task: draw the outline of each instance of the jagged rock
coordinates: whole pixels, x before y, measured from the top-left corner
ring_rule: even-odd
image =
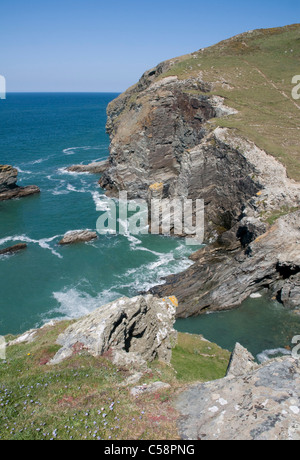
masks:
[[[268,288],[272,294],[279,296],[282,286],[291,276],[295,276],[300,270],[300,210],[277,220],[275,225],[265,233],[254,240],[246,249],[240,248],[230,251],[225,248],[216,248],[208,246],[200,250],[191,257],[195,263],[184,272],[179,274],[169,276],[165,278],[166,283],[152,288],[149,292],[160,297],[166,297],[170,295],[175,295],[180,303],[177,312],[177,317],[185,317],[199,314],[203,311],[228,309],[237,306],[250,295],[262,288]],[[298,294],[298,288],[296,282],[288,284],[292,296],[297,304]]]
[[[78,243],[83,242],[88,242],[98,237],[96,232],[94,232],[87,230],[79,230],[77,231],[71,231],[66,233],[59,243],[61,245],[66,245]]]
[[[65,169],[70,172],[87,172],[93,174],[102,174],[109,166],[109,162],[106,160],[99,162],[94,162],[87,165],[74,165]]]
[[[257,365],[252,368],[248,366],[244,367],[244,362],[248,363],[249,353],[244,349],[245,357],[240,347],[239,351],[242,361],[240,367],[235,363],[235,369],[243,369],[240,376],[240,371],[231,373],[224,378],[216,381],[193,385],[179,396],[176,407],[180,414],[178,426],[181,438],[192,440],[300,440],[300,361],[291,357],[276,358],[261,365]],[[235,359],[239,359],[236,354]]]
[[[3,249],[0,250],[0,255],[8,254],[12,254],[21,250],[23,250],[27,248],[27,244],[23,243],[20,243],[7,248]]]
[[[233,376],[237,377],[248,373],[256,368],[256,365],[254,361],[254,358],[251,353],[238,343],[236,343],[234,350],[232,353],[227,371],[227,376]]]
[[[40,193],[40,189],[36,186],[32,185],[24,187],[18,187],[17,182],[18,170],[8,165],[0,165],[0,201],[8,200],[15,198],[20,198],[35,194]]]
[[[71,325],[63,334],[59,336],[57,341],[62,347],[52,360],[51,364],[58,363],[72,355],[77,343],[95,357],[114,350],[135,353],[144,361],[151,361],[156,358],[163,361],[169,362],[171,358],[171,348],[175,345],[177,334],[173,327],[175,320],[175,308],[171,302],[167,302],[148,295],[135,297],[131,299],[125,297],[101,307],[92,313]],[[130,354],[130,361],[134,355]]]

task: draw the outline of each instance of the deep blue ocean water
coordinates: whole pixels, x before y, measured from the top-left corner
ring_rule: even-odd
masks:
[[[15,255],[0,257],[0,334],[17,334],[53,319],[75,318],[83,315],[106,303],[123,295],[132,296],[160,282],[162,276],[181,271],[191,265],[188,256],[195,248],[186,246],[184,240],[153,235],[133,236],[114,235],[101,237],[90,243],[61,247],[57,243],[68,230],[88,229],[95,230],[99,212],[96,207],[104,193],[98,186],[98,175],[68,173],[63,169],[74,164],[86,163],[107,158],[109,142],[105,129],[107,104],[118,94],[98,93],[18,94],[7,94],[7,99],[0,102],[0,164],[11,164],[19,169],[18,185],[38,185],[42,194],[18,200],[0,202],[0,249],[18,242],[27,242],[28,249]],[[248,300],[240,310],[177,321],[178,330],[199,333],[231,350],[237,339],[255,353],[270,348],[288,346],[293,336],[300,333],[300,318],[285,310],[279,304],[262,299]]]

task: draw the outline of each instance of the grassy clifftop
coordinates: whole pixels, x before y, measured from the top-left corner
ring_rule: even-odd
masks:
[[[171,365],[166,365],[156,361],[149,365],[151,370],[143,374],[139,382],[134,384],[124,383],[132,373],[127,369],[117,367],[111,363],[108,356],[92,357],[83,350],[75,350],[72,357],[58,365],[52,366],[46,365],[59,349],[56,340],[57,336],[65,330],[69,323],[61,322],[52,327],[46,327],[39,330],[34,342],[18,344],[7,347],[6,360],[0,362],[0,440],[81,439],[152,439],[177,439],[177,414],[173,405],[173,398],[190,382],[216,379],[224,376],[228,365],[230,354],[216,345],[203,340],[199,335],[179,334],[177,347],[173,350]],[[149,384],[156,381],[161,381],[170,384],[170,388],[135,397],[130,394],[130,389],[136,385]]]
[[[238,114],[225,119],[218,119],[213,121],[214,125],[237,129],[240,135],[244,136],[275,157],[286,166],[289,177],[300,181],[300,171],[299,133],[300,125],[300,102],[293,99],[291,93],[294,86],[291,81],[293,77],[300,74],[300,23],[286,27],[251,31],[221,42],[211,47],[168,61],[167,70],[159,75],[158,79],[176,75],[180,79],[199,76],[205,81],[214,83],[211,93],[225,98],[228,105],[238,110]]]

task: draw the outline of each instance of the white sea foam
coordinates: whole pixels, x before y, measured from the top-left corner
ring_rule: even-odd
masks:
[[[250,295],[250,298],[254,299],[259,298],[260,298],[263,296],[259,293],[254,293]]]
[[[31,171],[27,170],[23,170],[19,167],[16,167],[17,171],[22,174],[35,174]]]
[[[64,291],[54,292],[53,295],[54,299],[58,302],[59,306],[52,312],[61,315],[67,319],[75,319],[86,315],[98,308],[122,296],[122,295],[112,289],[106,289],[96,296],[91,296],[91,295],[81,291],[77,287],[72,288],[63,290]]]
[[[57,170],[58,174],[62,175],[66,175],[77,176],[84,175],[88,176],[89,174],[89,172],[82,172],[74,171],[70,171],[65,168],[58,168]]]
[[[60,235],[57,235],[50,238],[46,238],[38,240],[32,239],[25,235],[18,235],[16,236],[10,236],[0,239],[0,245],[2,245],[10,241],[21,241],[25,243],[29,243],[38,244],[41,248],[46,249],[51,251],[51,253],[59,258],[62,258],[61,254],[60,254],[51,247],[49,243],[56,239],[60,237]]]
[[[288,350],[284,348],[277,348],[273,349],[265,350],[264,351],[257,355],[257,361],[258,359],[259,363],[263,363],[266,362],[271,359],[275,356],[286,355],[291,355],[291,351]]]
[[[110,209],[108,205],[108,203],[110,199],[106,197],[107,196],[96,191],[93,192],[91,192],[92,197],[94,201],[96,207],[96,211],[107,211]]]
[[[31,165],[40,164],[44,162],[48,161],[51,156],[47,156],[47,157],[42,158],[26,163]]]
[[[79,150],[85,150],[83,151],[90,150],[98,150],[104,147],[102,146],[82,146],[78,147],[72,147],[64,149],[63,152],[66,155],[73,155],[77,153],[76,151]]]

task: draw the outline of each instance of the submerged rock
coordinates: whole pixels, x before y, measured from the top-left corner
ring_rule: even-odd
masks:
[[[27,248],[27,244],[23,243],[19,243],[19,244],[14,245],[10,247],[4,249],[0,249],[0,255],[8,254],[12,254],[21,250],[23,250]]]
[[[147,361],[151,361],[157,358],[168,363],[171,358],[171,348],[176,344],[177,334],[173,327],[175,320],[175,308],[171,302],[167,302],[148,295],[135,297],[130,299],[125,297],[105,305],[71,325],[64,333],[59,336],[57,341],[62,347],[49,364],[56,364],[67,358],[72,356],[75,349],[79,347],[94,356],[99,356],[105,353],[111,354],[117,364],[123,359],[124,364],[131,363],[137,355],[143,368]],[[128,359],[124,357],[123,352],[129,353]],[[123,353],[113,353],[119,350]]]
[[[66,245],[78,243],[83,242],[87,242],[97,238],[98,237],[97,233],[92,231],[86,230],[80,230],[76,231],[73,231],[67,232],[59,243],[61,245]]]
[[[8,165],[0,165],[0,201],[11,200],[9,199],[20,198],[35,194],[40,193],[40,189],[34,185],[30,185],[25,187],[21,187],[17,185],[18,170]]]
[[[238,353],[235,351],[235,365],[225,378],[216,381],[193,385],[179,396],[176,405],[180,415],[178,426],[181,438],[192,440],[300,440],[300,361],[291,357],[276,358],[261,365],[257,365],[249,359],[249,352],[238,345]],[[240,359],[240,365],[236,364]]]

